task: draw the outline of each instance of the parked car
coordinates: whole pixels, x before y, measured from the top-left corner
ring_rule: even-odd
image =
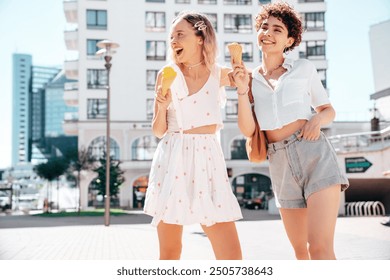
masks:
[[[264,202],[262,198],[260,197],[255,197],[257,198],[246,199],[244,203],[244,207],[249,209],[253,209],[257,210],[260,209],[264,209]]]
[[[261,191],[260,194],[255,197],[247,199],[244,199],[244,206],[245,208],[258,210],[259,209],[264,209],[264,210],[268,209],[268,200],[273,197],[273,195],[271,191],[267,192]]]
[[[10,198],[6,192],[1,191],[0,194],[0,208],[3,212],[4,211],[8,209],[10,209],[11,205],[10,202]]]

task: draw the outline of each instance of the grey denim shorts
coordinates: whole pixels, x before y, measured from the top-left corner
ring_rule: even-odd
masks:
[[[310,195],[321,190],[337,184],[341,184],[341,192],[348,188],[349,182],[341,167],[338,163],[336,154],[334,149],[322,131],[319,139],[314,141],[306,140],[302,138],[298,139],[299,131],[285,139],[275,143],[268,144],[268,152],[269,164],[272,186],[274,192],[277,208],[307,208],[307,200]]]

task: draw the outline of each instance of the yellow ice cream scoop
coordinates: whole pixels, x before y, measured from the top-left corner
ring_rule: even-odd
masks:
[[[172,67],[166,66],[168,67],[164,67],[162,71],[162,94],[165,96],[167,94],[167,90],[169,89],[177,74]]]
[[[239,44],[235,42],[233,43],[228,44],[228,48],[232,59],[232,62],[236,63],[241,64],[242,60],[242,46]]]

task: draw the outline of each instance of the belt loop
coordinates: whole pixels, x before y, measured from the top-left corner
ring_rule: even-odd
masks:
[[[272,145],[274,151],[276,151],[276,148],[274,142]]]

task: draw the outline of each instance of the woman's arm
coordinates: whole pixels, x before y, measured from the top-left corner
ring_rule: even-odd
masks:
[[[231,80],[231,78],[229,74],[232,72],[232,69],[227,67],[222,67],[221,69],[220,86],[220,87],[227,86],[233,87],[235,86],[233,80]]]
[[[172,99],[170,89],[165,96],[162,95],[161,80],[161,72],[159,72],[156,83],[156,91],[154,107],[154,114],[152,122],[152,130],[154,135],[159,138],[162,138],[166,132],[168,128],[167,119],[167,110],[170,103]]]
[[[243,95],[238,95],[238,125],[240,130],[243,135],[247,137],[251,137],[253,134],[255,130],[255,124],[252,113],[251,105],[247,94]],[[238,89],[237,92],[239,92]]]
[[[252,111],[250,102],[248,97],[249,85],[249,78],[250,80],[249,74],[246,69],[244,65],[235,64],[233,65],[234,69],[231,75],[234,82],[237,87],[238,101],[238,125],[243,135],[247,137],[251,137],[255,130],[255,123],[252,115]]]
[[[298,136],[308,140],[317,140],[320,136],[320,131],[321,127],[328,124],[334,120],[335,116],[335,111],[330,102],[326,91],[323,86],[319,76],[315,67],[311,62],[307,61],[310,65],[312,73],[310,81],[310,89],[311,105],[317,113],[305,124]]]
[[[315,109],[317,113],[304,125],[298,137],[302,137],[305,139],[313,141],[317,140],[320,136],[320,131],[321,127],[330,123],[334,120],[335,116],[335,111],[332,105],[330,104],[327,104],[316,107]]]

